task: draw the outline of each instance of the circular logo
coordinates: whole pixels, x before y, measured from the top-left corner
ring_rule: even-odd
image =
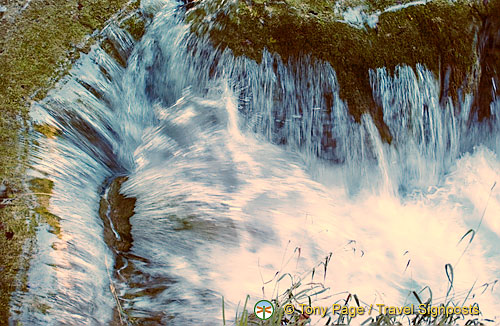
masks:
[[[257,317],[262,320],[265,320],[270,319],[274,312],[274,307],[272,303],[270,301],[266,300],[260,300],[255,304],[254,308],[254,312]]]

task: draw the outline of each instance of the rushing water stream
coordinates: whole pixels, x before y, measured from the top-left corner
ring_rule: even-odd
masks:
[[[383,69],[370,72],[373,91],[383,108],[384,118],[394,138],[390,146],[382,141],[371,118],[365,115],[360,123],[355,122],[339,97],[335,71],[327,64],[306,59],[294,64],[283,64],[278,57],[265,52],[261,63],[213,49],[208,41],[192,35],[172,3],[158,12],[143,39],[135,45],[124,31],[109,27],[129,62],[124,69],[98,46],[76,64],[70,77],[32,110],[34,121],[55,126],[61,135],[51,139],[41,136],[33,154],[33,176],[49,178],[55,182],[49,210],[60,218],[60,233],[43,226],[38,232],[38,247],[29,270],[28,291],[15,293],[12,318],[26,325],[85,325],[118,324],[115,292],[124,311],[144,324],[221,325],[221,296],[225,297],[228,316],[232,316],[238,302],[250,293],[252,306],[257,299],[272,296],[276,273],[306,274],[332,253],[326,275],[318,266],[314,280],[330,288],[318,299],[329,305],[353,292],[364,302],[401,305],[409,300],[408,292],[430,286],[435,304],[446,302],[449,282],[444,265],[453,266],[453,286],[448,297],[461,304],[471,289],[468,302],[477,302],[484,316],[494,320],[499,313],[500,295],[495,284],[500,268],[500,189],[492,185],[500,179],[500,99],[491,104],[493,118],[483,123],[468,123],[472,98],[466,97],[460,108],[439,106],[439,82],[423,67],[399,67],[393,77]],[[116,241],[121,241],[118,226],[103,218],[101,197],[110,198],[110,184],[120,176],[120,192],[135,200],[134,215],[130,218],[132,245],[110,247],[103,235],[105,226],[110,224]],[[461,236],[481,225],[467,249],[468,237],[460,242]],[[285,278],[279,284],[280,292],[289,285]]]

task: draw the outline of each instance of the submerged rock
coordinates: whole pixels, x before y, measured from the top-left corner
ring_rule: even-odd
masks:
[[[125,176],[113,178],[100,202],[99,214],[103,222],[103,233],[105,242],[115,255],[115,263],[109,275],[113,275],[113,279],[121,282],[111,282],[110,287],[116,301],[116,305],[113,310],[113,324],[132,324],[136,325],[151,324],[160,324],[166,312],[157,312],[149,315],[139,314],[133,314],[134,300],[146,297],[155,298],[171,285],[174,281],[164,277],[142,272],[136,265],[151,264],[148,260],[134,254],[130,251],[133,243],[131,219],[134,213],[136,198],[124,196],[121,192],[122,185],[129,179]]]
[[[99,213],[103,222],[104,230],[104,240],[109,247],[115,251],[122,252],[128,252],[132,245],[132,241],[130,217],[133,216],[136,199],[134,198],[125,197],[120,191],[122,185],[128,178],[122,176],[114,179],[111,183],[106,193],[106,195],[101,198]]]

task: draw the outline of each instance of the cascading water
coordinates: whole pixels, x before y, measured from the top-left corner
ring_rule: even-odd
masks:
[[[374,96],[383,108],[384,120],[394,137],[391,145],[384,143],[368,114],[356,123],[340,98],[335,73],[330,65],[305,58],[296,62],[282,63],[279,57],[265,52],[261,64],[211,47],[208,40],[192,35],[173,2],[161,10],[155,17],[143,39],[133,46],[126,32],[110,27],[111,33],[119,46],[119,54],[129,61],[124,69],[98,46],[82,57],[65,82],[32,110],[34,121],[56,127],[60,135],[53,139],[41,138],[33,153],[33,176],[49,178],[55,182],[49,210],[60,218],[60,233],[42,227],[38,232],[38,248],[29,270],[28,291],[16,293],[13,305],[14,319],[28,325],[99,325],[119,322],[123,312],[143,324],[221,325],[221,296],[226,297],[226,309],[230,310],[249,293],[255,299],[271,295],[275,282],[263,284],[278,273],[305,273],[332,253],[329,269],[315,277],[330,289],[324,303],[330,305],[350,292],[369,303],[404,304],[409,291],[431,287],[435,304],[445,302],[449,284],[444,265],[453,265],[453,286],[450,296],[460,304],[475,283],[468,297],[479,303],[484,318],[497,318],[500,298],[494,283],[500,269],[500,253],[495,245],[500,239],[500,191],[492,185],[500,179],[500,99],[491,104],[492,119],[484,123],[467,123],[472,99],[466,97],[459,110],[450,104],[440,105],[438,81],[423,67],[398,67],[392,77],[384,68],[369,72]],[[129,235],[133,241],[127,245],[113,219],[112,184],[119,178],[119,192],[135,200]],[[467,242],[459,238],[481,225],[462,257]],[[112,228],[113,241],[102,235],[107,224]],[[111,204],[103,207],[103,197]]]

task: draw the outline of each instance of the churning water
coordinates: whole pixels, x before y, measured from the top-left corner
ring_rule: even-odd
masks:
[[[240,300],[251,294],[251,307],[258,298],[270,298],[290,286],[287,276],[276,285],[276,280],[287,272],[295,276],[316,270],[307,278],[330,289],[315,299],[329,305],[353,292],[364,302],[397,305],[415,301],[408,293],[430,286],[434,304],[445,303],[451,298],[455,304],[478,302],[484,317],[495,319],[500,308],[500,295],[495,285],[500,269],[500,187],[492,187],[500,178],[500,99],[491,104],[492,120],[482,123],[468,121],[472,99],[466,96],[459,108],[439,104],[439,83],[425,67],[399,67],[393,76],[383,69],[370,72],[373,93],[383,108],[384,118],[394,138],[391,145],[383,142],[369,115],[355,123],[340,97],[334,69],[328,64],[306,59],[290,64],[281,62],[280,58],[265,52],[261,64],[211,47],[207,40],[192,35],[172,2],[157,13],[142,40],[134,45],[127,33],[109,26],[109,32],[128,63],[124,69],[98,46],[82,57],[67,80],[32,109],[34,121],[56,127],[61,135],[53,139],[41,136],[33,154],[33,176],[49,178],[55,182],[49,210],[60,218],[60,233],[42,227],[38,233],[38,247],[29,272],[28,291],[15,294],[12,317],[26,325],[95,325],[118,323],[116,301],[120,301],[122,311],[146,324],[191,325],[221,325],[221,296],[225,297],[228,320]],[[111,180],[126,175],[120,192],[136,200],[134,214],[130,219],[133,245],[122,253],[107,245],[103,236],[103,220],[99,215],[101,195],[106,197]],[[469,246],[470,234],[460,242],[469,229],[478,230]],[[317,264],[329,259],[327,270]]]

